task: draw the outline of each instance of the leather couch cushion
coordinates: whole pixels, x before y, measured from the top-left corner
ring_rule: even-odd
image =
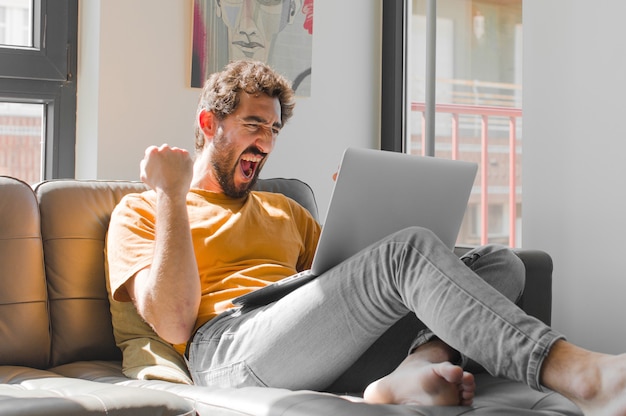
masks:
[[[453,406],[448,407],[432,406],[371,405],[363,403],[362,398],[347,395],[341,396],[333,394],[310,391],[293,391],[275,388],[251,387],[236,389],[180,385],[154,380],[129,380],[122,375],[120,364],[111,362],[84,362],[65,365],[51,370],[68,377],[79,376],[89,380],[119,385],[174,393],[193,401],[199,414],[212,416],[259,415],[303,416],[308,415],[409,416],[493,416],[560,415],[581,416],[581,412],[572,402],[553,392],[537,392],[522,384],[484,374],[476,375],[478,389],[473,407]]]
[[[39,217],[39,211],[34,193],[28,184],[12,178],[0,177],[0,339],[0,365],[23,365],[46,369],[49,360],[51,343],[49,329],[50,322],[48,318],[46,285]]]
[[[77,415],[127,415],[131,416],[142,415],[195,415],[194,404],[183,398],[171,393],[99,383],[91,381],[65,377],[46,371],[14,366],[0,367],[0,412],[3,416],[16,415],[68,416]]]
[[[40,183],[35,189],[41,213],[41,230],[45,255],[52,337],[51,366],[79,360],[104,359],[118,359],[122,356],[114,341],[104,271],[104,243],[111,212],[123,195],[129,192],[145,190],[145,185],[140,183],[120,182],[58,180]]]
[[[192,384],[191,377],[188,372],[186,364],[180,354],[168,343],[160,339],[150,326],[142,319],[131,302],[125,302],[115,301],[109,296],[115,338],[124,356],[123,365],[124,363],[123,374],[130,378],[151,380],[149,379],[163,380],[176,383]]]

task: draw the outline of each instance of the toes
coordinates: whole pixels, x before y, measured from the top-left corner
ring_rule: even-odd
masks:
[[[473,403],[473,397],[469,399],[461,399],[460,404],[462,406],[471,406]]]
[[[464,373],[461,367],[452,364],[448,362],[442,362],[433,366],[433,371],[449,383],[458,384],[463,383]]]
[[[473,374],[466,372],[464,372],[461,381],[461,385],[463,389],[463,390],[468,391],[474,392],[476,387],[475,380]]]
[[[475,382],[474,376],[470,373],[464,371],[461,382],[459,385],[460,395],[460,404],[463,406],[470,406],[472,405],[476,387]]]

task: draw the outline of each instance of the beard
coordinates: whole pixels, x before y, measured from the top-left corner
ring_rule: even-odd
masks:
[[[216,137],[214,140],[215,149],[212,164],[216,178],[221,187],[224,194],[229,197],[237,199],[247,196],[256,183],[261,169],[262,165],[258,166],[255,171],[253,177],[250,181],[239,186],[236,185],[234,180],[237,169],[241,169],[240,166],[239,155],[236,155],[234,147],[230,146],[220,137]],[[240,154],[248,153],[261,154],[256,147],[250,147]]]

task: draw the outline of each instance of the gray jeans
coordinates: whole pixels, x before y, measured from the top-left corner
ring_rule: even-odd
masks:
[[[274,303],[247,311],[231,310],[210,321],[198,330],[189,346],[188,364],[195,384],[226,387],[264,386],[298,389],[323,390],[352,365],[393,324],[412,311],[429,329],[418,336],[413,346],[426,341],[434,334],[463,355],[477,362],[492,374],[523,382],[539,391],[539,375],[542,362],[554,342],[562,337],[538,320],[527,315],[512,302],[520,296],[524,282],[524,266],[511,250],[496,246],[481,247],[459,260],[430,230],[413,227],[387,237]]]

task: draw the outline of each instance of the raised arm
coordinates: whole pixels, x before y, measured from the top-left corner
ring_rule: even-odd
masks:
[[[141,179],[156,192],[156,230],[154,260],[151,266],[140,271],[126,283],[126,288],[140,314],[153,328],[159,336],[170,343],[177,344],[187,342],[192,333],[198,313],[201,292],[197,266],[194,253],[186,203],[186,197],[190,186],[194,164],[186,150],[165,146],[148,148],[141,163]]]

